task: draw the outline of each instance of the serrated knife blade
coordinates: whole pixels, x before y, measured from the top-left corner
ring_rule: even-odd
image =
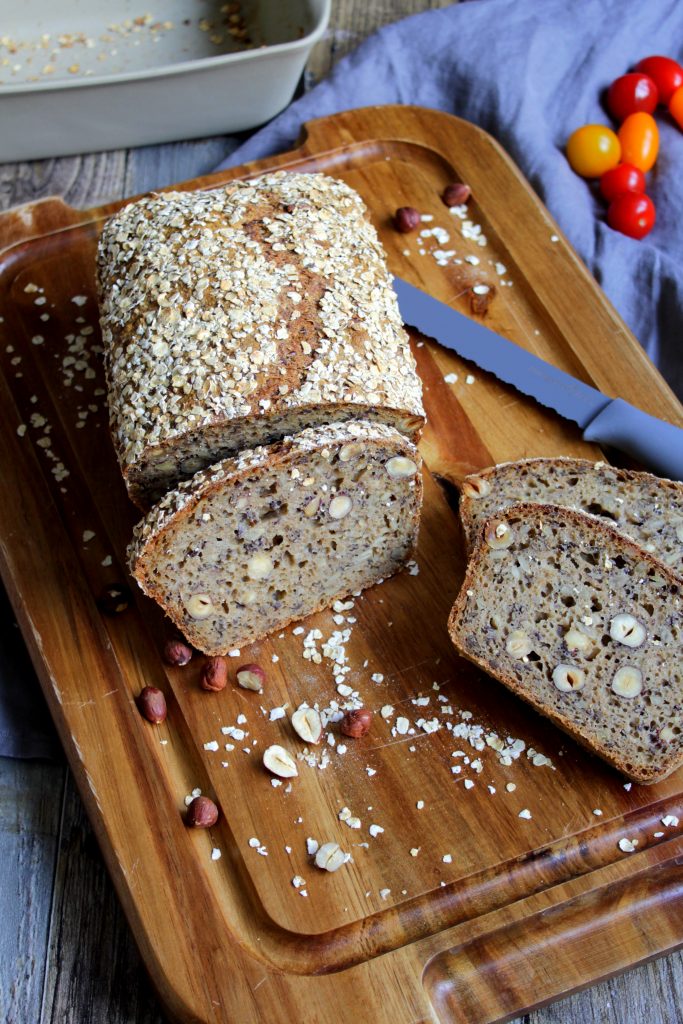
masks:
[[[503,337],[485,325],[468,317],[401,278],[395,277],[394,288],[403,320],[516,389],[578,424],[585,440],[618,448],[634,457],[646,467],[675,480],[683,480],[683,429],[647,414],[619,398],[611,398]]]

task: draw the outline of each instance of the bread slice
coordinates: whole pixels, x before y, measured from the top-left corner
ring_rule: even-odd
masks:
[[[677,576],[640,547],[595,517],[563,507],[528,503],[511,506],[485,524],[478,536],[462,587],[449,618],[449,632],[457,650],[499,680],[583,744],[638,783],[651,783],[664,778],[683,762],[683,679],[681,667],[681,637],[683,633],[682,583]]]
[[[419,453],[413,444],[393,428],[364,421],[309,429],[274,445],[251,450],[199,473],[162,499],[138,526],[128,554],[131,570],[144,592],[155,599],[192,645],[210,655],[222,654],[248,643],[395,573],[408,560],[416,544],[422,494]]]
[[[122,208],[104,226],[98,248],[98,287],[112,436],[130,497],[143,509],[195,472],[244,449],[273,442],[309,426],[360,418],[394,426],[415,441],[424,423],[421,388],[381,245],[361,197],[343,182],[322,174],[277,172],[207,191],[154,193]]]
[[[466,477],[462,485],[460,509],[468,549],[472,548],[482,522],[509,504],[529,501],[570,506],[598,516],[629,536],[661,561],[683,576],[683,484],[644,473],[620,469],[604,463],[571,458],[536,458],[517,462],[504,463]]]

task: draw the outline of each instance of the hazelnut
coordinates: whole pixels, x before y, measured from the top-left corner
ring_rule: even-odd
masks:
[[[506,652],[514,658],[520,660],[529,655],[533,648],[532,642],[526,633],[522,630],[513,630],[506,642]]]
[[[445,205],[450,207],[463,205],[467,203],[471,195],[471,188],[467,185],[463,183],[452,183],[445,188],[442,194],[442,199]]]
[[[131,599],[131,594],[129,589],[125,585],[113,584],[104,588],[98,599],[98,606],[105,614],[114,615],[122,613],[129,607]]]
[[[385,467],[389,475],[394,478],[407,477],[414,475],[417,471],[417,464],[412,460],[403,456],[396,456],[388,460]]]
[[[646,628],[633,616],[626,613],[621,613],[611,619],[610,626],[610,635],[612,639],[631,648],[636,648],[641,646],[644,642],[646,638]]]
[[[263,669],[257,664],[246,664],[238,668],[236,672],[236,680],[239,686],[242,688],[256,692],[262,692],[266,679],[266,675]]]
[[[318,511],[320,503],[320,498],[317,496],[312,497],[304,507],[303,511],[304,517],[310,518],[314,517]]]
[[[164,644],[163,655],[164,660],[168,665],[175,666],[184,666],[188,664],[192,658],[193,652],[191,648],[183,642],[177,639],[171,639]]]
[[[552,677],[555,687],[562,692],[574,692],[583,689],[585,682],[585,672],[576,666],[568,664],[560,664],[553,669]]]
[[[370,730],[374,713],[369,709],[365,708],[361,708],[347,711],[340,723],[340,730],[346,736],[352,738],[359,738],[367,734]]]
[[[626,698],[635,698],[642,690],[642,674],[640,670],[633,666],[626,665],[619,669],[615,674],[612,681],[612,691],[619,696]]]
[[[333,872],[339,869],[347,860],[347,855],[343,852],[338,844],[333,842],[328,842],[321,845],[317,851],[315,857],[315,862],[316,866],[329,872]]]
[[[465,478],[461,486],[462,493],[466,496],[474,499],[485,497],[491,492],[491,486],[489,481],[484,478],[475,475]]]
[[[320,742],[323,730],[321,716],[317,710],[302,704],[292,715],[291,723],[294,730],[301,739],[307,743],[316,744]]]
[[[487,525],[485,535],[485,539],[488,546],[493,550],[498,550],[508,548],[513,543],[514,537],[514,533],[505,521],[491,520]]]
[[[148,721],[153,724],[160,724],[167,718],[167,707],[164,693],[158,688],[151,686],[146,686],[142,690],[139,695],[137,703],[141,714]]]
[[[331,518],[338,520],[346,517],[352,509],[352,500],[346,495],[340,495],[333,498],[330,502],[328,511]]]
[[[219,692],[223,690],[227,683],[227,663],[225,658],[218,656],[211,658],[203,665],[200,680],[200,684],[203,689],[213,692]]]
[[[421,222],[421,215],[417,209],[410,207],[401,207],[396,210],[394,218],[394,225],[399,232],[405,233],[409,233],[417,229]]]
[[[217,806],[210,798],[203,796],[197,796],[191,802],[188,807],[186,815],[186,824],[192,828],[210,828],[217,822],[219,813]]]
[[[663,742],[668,744],[674,740],[676,735],[674,729],[671,725],[667,725],[662,728],[659,733],[659,739]]]
[[[264,751],[263,758],[263,764],[272,773],[282,778],[290,778],[298,775],[296,764],[292,756],[281,745],[273,744]]]
[[[338,457],[340,462],[347,462],[354,458],[362,452],[363,446],[358,442],[349,442],[343,446],[339,451]]]
[[[214,611],[213,602],[208,594],[197,593],[190,596],[186,603],[186,609],[188,614],[193,618],[197,620],[205,619],[211,616]]]
[[[589,649],[591,645],[590,637],[573,625],[564,636],[564,641],[568,650],[573,651],[585,651]]]
[[[251,557],[247,565],[247,573],[250,579],[257,580],[265,579],[273,571],[273,563],[269,555],[259,552]]]

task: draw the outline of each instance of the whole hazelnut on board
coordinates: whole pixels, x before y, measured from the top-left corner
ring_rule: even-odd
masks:
[[[145,686],[139,695],[137,702],[140,712],[146,720],[154,724],[160,724],[167,718],[167,709],[166,700],[164,694],[160,689],[150,686]]]
[[[445,188],[442,194],[442,200],[446,206],[451,207],[463,205],[467,203],[471,195],[471,190],[469,186],[463,183],[452,183]]]
[[[207,691],[218,692],[224,689],[227,683],[227,663],[224,657],[217,656],[208,659],[202,669],[200,680],[201,687]]]
[[[218,819],[219,813],[217,806],[210,798],[203,796],[198,796],[193,799],[188,807],[186,815],[186,822],[189,827],[194,828],[208,828],[213,826]]]
[[[186,644],[180,640],[176,639],[170,639],[164,644],[163,655],[164,660],[168,665],[177,666],[186,666],[190,661],[193,654],[192,649]]]
[[[417,209],[410,207],[401,207],[396,210],[394,217],[394,225],[399,232],[405,233],[409,233],[417,229],[421,221],[421,215]]]
[[[129,589],[125,585],[117,584],[112,584],[105,587],[98,598],[98,606],[105,614],[112,615],[116,615],[125,611],[129,606],[131,599],[131,594]]]
[[[363,708],[347,711],[340,723],[340,730],[346,736],[352,738],[358,738],[364,736],[369,732],[372,722],[373,714],[370,709]]]

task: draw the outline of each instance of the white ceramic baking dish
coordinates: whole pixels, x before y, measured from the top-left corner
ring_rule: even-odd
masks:
[[[117,0],[0,0],[0,162],[82,153],[236,132],[260,125],[281,111],[293,96],[312,46],[321,36],[328,22],[331,0],[242,0],[241,4],[211,0]],[[252,44],[248,49],[238,35],[245,34]]]

